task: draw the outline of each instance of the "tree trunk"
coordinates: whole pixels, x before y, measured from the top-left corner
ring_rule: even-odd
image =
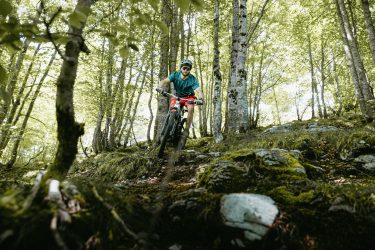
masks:
[[[248,118],[249,118],[248,111],[247,86],[247,72],[246,68],[247,48],[247,0],[240,0],[239,13],[239,48],[237,58],[237,79],[238,91],[239,99],[238,97],[239,130],[241,133],[245,132],[249,129]]]
[[[99,80],[98,78],[99,84],[99,90],[100,90],[98,107],[99,107],[97,118],[96,120],[96,124],[93,136],[92,146],[93,150],[94,153],[97,154],[103,150],[102,143],[102,133],[101,129],[102,123],[104,116],[104,109],[103,82],[103,69],[104,68],[100,67],[99,74]],[[104,60],[105,44],[105,39],[103,39],[100,65],[103,65]]]
[[[279,125],[281,125],[281,118],[280,114],[279,107],[275,91],[275,87],[273,85],[272,87],[273,95],[275,103],[276,109],[276,116],[278,124]]]
[[[127,63],[127,59],[123,59],[121,63],[121,66],[118,78],[115,87],[113,94],[113,98],[111,98],[113,101],[113,105],[114,113],[112,116],[112,120],[111,120],[109,128],[110,128],[109,133],[109,148],[112,149],[116,148],[116,144],[115,140],[116,136],[116,127],[117,121],[120,117],[121,108],[123,101],[123,94],[125,78],[125,75]]]
[[[40,49],[40,43],[35,50],[32,58],[24,77],[24,79],[20,87],[17,95],[13,103],[10,111],[4,125],[1,126],[0,143],[0,156],[2,155],[3,149],[5,149],[9,141],[9,139],[11,135],[11,130],[10,128],[13,124],[15,117],[15,116],[17,109],[21,103],[21,99],[29,78],[31,71],[33,67],[36,56]]]
[[[239,90],[237,84],[237,63],[239,47],[240,46],[239,41],[239,4],[238,0],[233,0],[233,14],[232,33],[232,37],[231,60],[231,69],[229,85],[227,90],[228,92],[228,113],[227,122],[228,128],[226,131],[233,133],[236,133],[238,129],[238,123],[239,119],[238,106],[240,96],[239,95]]]
[[[334,76],[334,78],[336,86],[336,91],[337,89],[336,96],[337,100],[338,98],[339,103],[339,107],[337,111],[337,115],[340,116],[342,111],[343,105],[343,100],[342,96],[340,83],[337,71],[336,61],[334,53],[332,51],[332,69]]]
[[[126,147],[129,140],[130,135],[130,131],[133,130],[133,125],[135,120],[137,108],[139,104],[140,98],[142,94],[143,89],[146,79],[146,75],[149,69],[149,66],[147,66],[143,73],[142,83],[141,84],[137,98],[135,102],[135,105],[133,109],[133,113],[131,117],[129,118],[130,122],[128,130],[126,135],[125,138],[124,146]]]
[[[47,173],[46,176],[61,180],[65,178],[76,156],[78,150],[77,147],[79,137],[84,134],[84,124],[77,123],[75,120],[73,98],[74,87],[78,66],[78,60],[81,49],[85,47],[82,32],[86,22],[81,22],[81,28],[70,27],[69,34],[69,40],[66,45],[65,56],[57,82],[56,105],[57,127],[57,133],[58,143],[57,150],[54,161]],[[76,10],[79,11],[80,9],[89,10],[94,1],[91,0],[78,0]]]
[[[0,124],[4,124],[3,123],[5,119],[8,114],[11,102],[13,97],[13,93],[15,89],[24,59],[29,46],[30,42],[29,40],[25,40],[23,44],[22,50],[20,52],[17,58],[16,64],[12,68],[9,77],[8,82],[2,94],[3,100],[1,103],[0,112]]]
[[[162,127],[168,112],[169,102],[168,98],[160,95],[158,97],[158,104],[156,117],[155,121],[154,132],[154,141],[159,142],[159,139]],[[168,77],[168,63],[169,41],[169,35],[162,33],[160,40],[160,61],[159,66],[160,64],[159,75],[159,80],[162,80]],[[168,7],[169,0],[162,0],[161,13],[164,13],[163,17],[163,21],[168,24],[170,24],[169,19],[170,21],[170,11]],[[167,88],[166,91],[170,91]]]
[[[352,45],[353,41],[353,37],[349,35],[349,37],[347,32],[348,28],[348,23],[344,24],[343,12],[341,10],[340,4],[340,0],[335,0],[339,26],[341,33],[342,38],[345,52],[347,59],[352,78],[356,91],[357,98],[360,108],[361,112],[365,118],[369,117],[365,98],[361,84],[362,81],[359,76],[354,57],[352,51]],[[347,17],[345,21],[348,21]],[[349,40],[352,40],[350,43]]]
[[[55,51],[50,60],[42,77],[34,93],[29,105],[28,109],[26,113],[19,133],[13,145],[11,156],[11,159],[5,164],[9,167],[12,167],[16,161],[17,157],[18,149],[26,129],[27,124],[34,106],[36,100],[39,94],[44,81],[47,76],[57,53],[57,51]]]
[[[310,65],[311,83],[311,110],[312,108],[311,114],[311,118],[314,119],[315,117],[315,100],[314,93],[315,77],[313,61],[312,55],[311,40],[311,35],[309,34],[307,35],[308,39],[308,45],[309,61]]]
[[[361,0],[364,17],[369,40],[370,50],[371,48],[372,57],[375,64],[375,30],[372,17],[371,14],[368,0]]]
[[[321,98],[323,109],[323,116],[326,120],[327,116],[327,109],[325,101],[324,92],[325,94],[325,85],[326,81],[325,68],[325,53],[324,48],[326,45],[322,37],[321,52],[321,90]]]
[[[103,147],[105,151],[106,150],[112,150],[109,145],[109,135],[110,125],[112,118],[112,113],[114,98],[114,93],[112,80],[114,63],[114,50],[115,48],[113,44],[110,39],[108,39],[109,41],[106,70],[105,92],[105,100],[104,104],[105,110],[105,125],[104,130],[102,133],[102,139],[104,143]]]

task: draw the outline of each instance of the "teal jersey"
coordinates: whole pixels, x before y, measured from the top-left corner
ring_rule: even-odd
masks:
[[[194,90],[196,90],[199,86],[198,79],[197,81],[196,77],[191,74],[189,74],[185,80],[182,80],[181,77],[182,74],[181,71],[175,71],[168,77],[171,82],[173,82],[174,86],[177,96],[181,96],[179,97],[185,96],[194,95]]]

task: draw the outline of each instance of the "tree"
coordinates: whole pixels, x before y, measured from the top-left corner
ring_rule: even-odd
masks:
[[[78,150],[77,147],[78,139],[84,132],[84,125],[76,122],[75,117],[73,101],[73,95],[74,87],[78,65],[78,59],[81,51],[88,52],[83,39],[82,35],[90,9],[93,3],[93,0],[78,0],[75,10],[75,12],[80,12],[85,14],[85,18],[81,20],[80,25],[70,24],[69,27],[69,40],[66,45],[65,49],[65,53],[62,64],[60,74],[57,81],[56,104],[56,112],[58,131],[58,146],[54,161],[48,170],[47,176],[61,180],[64,179],[69,170],[71,165],[75,158]]]
[[[220,61],[219,38],[219,27],[220,23],[219,19],[220,15],[220,9],[219,0],[215,0],[214,21],[214,50],[213,71],[215,79],[214,94],[213,101],[214,107],[213,134],[215,143],[219,143],[223,140],[223,136],[221,132],[222,115],[221,110],[221,99],[222,79],[220,69]]]

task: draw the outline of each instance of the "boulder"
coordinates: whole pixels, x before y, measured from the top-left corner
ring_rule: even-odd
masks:
[[[221,206],[220,211],[225,225],[231,227],[242,229],[244,232],[244,238],[250,241],[259,240],[266,234],[269,228],[273,223],[278,213],[278,208],[274,205],[274,201],[270,197],[262,195],[256,194],[234,193],[232,194],[224,195],[221,200]]]

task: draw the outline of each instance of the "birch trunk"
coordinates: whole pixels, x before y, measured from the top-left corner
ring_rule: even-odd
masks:
[[[73,95],[78,66],[78,60],[81,49],[85,47],[82,33],[86,22],[81,22],[81,28],[70,27],[69,34],[69,40],[66,45],[65,56],[57,82],[56,105],[57,127],[57,132],[58,144],[54,162],[48,170],[46,177],[50,177],[61,180],[65,179],[67,173],[76,156],[78,150],[77,146],[79,137],[84,134],[84,124],[76,123],[75,118],[73,100]],[[82,8],[89,11],[93,1],[91,0],[78,0],[76,10],[80,10]]]
[[[325,96],[324,98],[326,80],[325,69],[325,53],[324,48],[326,45],[322,38],[321,51],[321,71],[321,93],[320,91],[323,111],[323,118],[327,119],[327,109],[325,101]]]
[[[337,111],[337,115],[340,116],[342,111],[343,105],[343,100],[342,96],[340,83],[337,71],[336,60],[334,53],[332,51],[332,71],[334,75],[335,85],[336,83],[336,98],[338,99],[339,103],[339,107]]]
[[[227,131],[229,132],[236,133],[238,129],[238,123],[239,119],[238,106],[240,96],[239,95],[239,90],[237,84],[237,63],[239,47],[239,4],[238,0],[232,0],[233,11],[232,34],[231,62],[231,68],[229,85],[227,90],[228,92],[227,97],[228,95],[228,110],[227,123],[228,127]]]
[[[93,151],[96,155],[97,154],[103,150],[102,143],[102,133],[101,129],[102,123],[104,116],[104,109],[103,82],[103,68],[100,66],[98,83],[99,81],[99,90],[100,92],[99,97],[99,101],[98,106],[99,108],[97,116],[95,129],[94,131],[92,145]],[[105,39],[103,39],[100,65],[103,65],[104,60],[105,44]]]
[[[346,56],[352,79],[356,92],[357,99],[360,107],[361,112],[365,117],[367,112],[367,111],[365,99],[362,88],[361,87],[360,81],[354,61],[353,55],[349,45],[348,37],[346,31],[343,19],[338,0],[335,0],[337,17],[338,17],[338,21],[341,35],[342,37],[344,49]]]
[[[239,123],[239,131],[243,133],[249,129],[248,118],[249,118],[248,111],[247,86],[247,72],[246,68],[247,48],[247,0],[240,0],[239,11],[239,43],[237,72],[237,82],[239,93],[238,103]]]
[[[313,61],[312,55],[311,40],[311,35],[309,34],[307,35],[308,39],[308,46],[309,62],[310,66],[311,84],[311,109],[312,109],[311,113],[311,117],[313,120],[316,116],[315,115],[315,98],[314,94],[315,90],[314,86],[315,84],[315,75]]]
[[[346,8],[344,2],[344,0],[337,0],[338,2],[339,9],[341,14],[344,27],[348,42],[349,47],[353,57],[354,64],[356,68],[361,89],[366,102],[367,101],[370,100],[374,98],[374,96],[371,90],[370,85],[367,79],[365,70],[358,46],[357,45],[355,38],[353,34],[351,25],[350,24]],[[371,118],[373,118],[371,114],[370,113],[366,113],[366,115],[371,115]]]
[[[369,43],[374,63],[375,63],[375,30],[374,26],[373,21],[370,10],[369,1],[367,0],[361,0],[362,8],[363,10],[366,27],[367,33],[368,33]]]

